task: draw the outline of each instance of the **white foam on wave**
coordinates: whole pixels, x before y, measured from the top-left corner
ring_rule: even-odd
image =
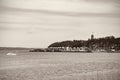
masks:
[[[8,53],[5,55],[14,55],[15,56],[17,54],[13,53]]]

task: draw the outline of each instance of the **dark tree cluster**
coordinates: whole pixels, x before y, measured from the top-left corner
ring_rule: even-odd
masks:
[[[87,42],[83,40],[74,40],[72,41],[68,41],[56,42],[48,46],[49,47],[82,47],[82,46],[86,44],[83,44]]]
[[[48,48],[51,47],[87,47],[93,50],[102,49],[107,50],[108,51],[112,49],[116,50],[120,50],[120,38],[116,38],[113,36],[107,36],[107,37],[92,39],[84,40],[80,40],[66,41],[52,43],[52,44],[48,46]]]

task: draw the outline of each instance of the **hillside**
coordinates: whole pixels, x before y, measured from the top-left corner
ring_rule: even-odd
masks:
[[[120,49],[120,38],[116,38],[113,36],[106,36],[108,37],[98,38],[91,39],[85,40],[80,40],[66,41],[57,42],[53,43],[48,46],[49,48],[52,47],[72,47],[70,48],[79,47],[87,47],[92,50],[95,51],[100,50],[111,51],[115,50],[113,51],[119,51]]]

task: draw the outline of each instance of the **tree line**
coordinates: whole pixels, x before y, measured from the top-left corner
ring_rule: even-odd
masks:
[[[103,49],[108,50],[108,51],[112,49],[116,50],[120,50],[120,38],[116,38],[113,36],[106,36],[108,37],[97,38],[85,40],[70,40],[58,42],[53,43],[48,46],[48,48],[53,47],[73,47],[71,48],[76,47],[87,47],[93,50],[99,49]]]

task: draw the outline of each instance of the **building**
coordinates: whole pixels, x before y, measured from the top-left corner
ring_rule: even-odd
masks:
[[[94,34],[92,32],[91,39],[92,41],[94,38]]]

